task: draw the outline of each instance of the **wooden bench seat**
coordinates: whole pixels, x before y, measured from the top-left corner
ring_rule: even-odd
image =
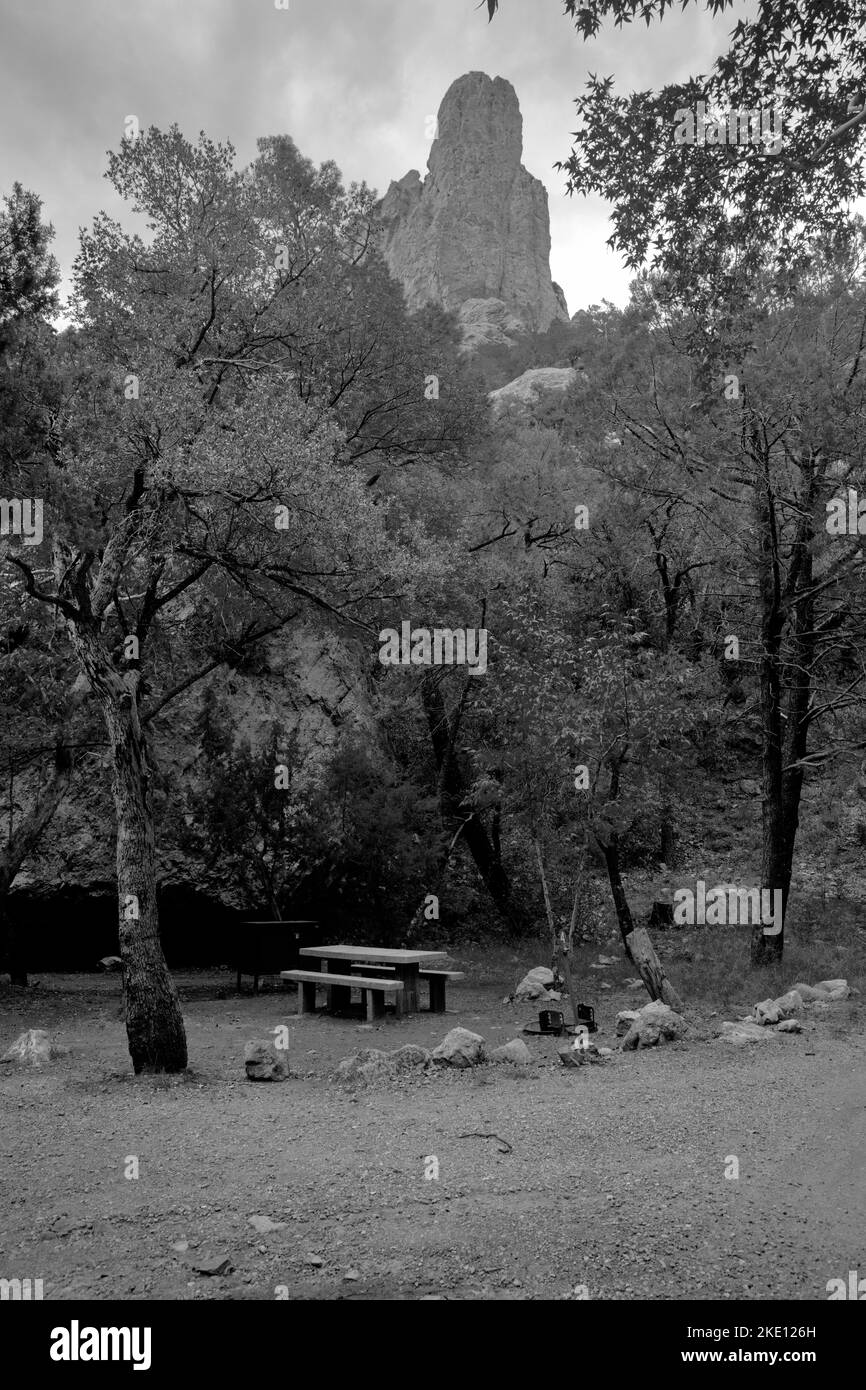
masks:
[[[428,981],[430,993],[430,1011],[436,1013],[444,1013],[446,1009],[446,982],[450,980],[460,980],[465,978],[465,972],[440,970],[425,970],[420,971],[420,977]]]
[[[446,981],[465,979],[465,972],[427,969],[420,969],[419,978],[427,980],[430,990],[429,1012],[440,1013],[446,1012]],[[383,979],[394,974],[394,966],[370,966],[358,963],[352,965],[351,970],[364,970]]]
[[[316,970],[290,970],[280,972],[281,978],[294,981],[299,985],[299,1014],[311,1013],[315,1010],[316,990],[317,986],[328,989],[329,995],[329,1008],[335,1009],[348,1007],[352,988],[360,988],[366,1004],[366,1014],[368,1020],[384,1016],[386,994],[392,994],[398,1015],[402,1013],[403,981],[373,976],[344,975]]]

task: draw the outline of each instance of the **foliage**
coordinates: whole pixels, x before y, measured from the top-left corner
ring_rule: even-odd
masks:
[[[561,164],[571,192],[600,195],[613,204],[611,245],[623,252],[630,267],[639,267],[650,252],[684,302],[702,303],[707,313],[727,310],[744,274],[760,266],[772,247],[778,272],[789,284],[811,263],[813,237],[837,233],[847,208],[866,191],[863,164],[866,133],[866,33],[862,0],[761,0],[754,14],[734,25],[728,50],[718,58],[709,74],[649,91],[618,95],[611,77],[590,76],[585,93],[575,100],[580,124],[571,156]],[[704,100],[708,115],[773,108],[782,122],[782,146],[773,154],[759,144],[680,144],[673,137],[685,110]],[[640,18],[648,25],[674,9],[672,0],[565,0],[565,10],[585,40],[594,38],[607,18],[618,28]],[[733,0],[705,0],[705,9],[719,17],[733,6]],[[499,0],[487,0],[490,20],[499,9]]]
[[[11,194],[4,196],[5,211],[0,212],[0,349],[7,347],[12,328],[23,320],[45,319],[57,308],[56,288],[59,282],[59,268],[49,249],[54,229],[41,221],[41,199],[15,182]]]
[[[243,885],[252,903],[264,901],[277,918],[318,861],[325,845],[321,811],[315,792],[303,775],[303,757],[296,734],[272,722],[256,745],[232,726],[229,712],[208,691],[196,726],[202,753],[202,786],[189,795],[187,816],[190,827],[186,837],[191,853],[202,855],[207,872],[218,874],[221,882]]]

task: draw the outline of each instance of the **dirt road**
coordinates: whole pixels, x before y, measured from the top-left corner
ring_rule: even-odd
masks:
[[[860,1002],[841,1004],[798,1036],[776,1036],[741,1051],[711,1040],[616,1056],[601,1065],[564,1070],[551,1040],[530,1040],[536,1063],[525,1070],[491,1066],[348,1093],[327,1079],[337,1061],[359,1047],[436,1043],[458,1021],[496,1043],[514,1035],[523,1013],[466,990],[446,1019],[423,1016],[371,1032],[352,1021],[294,1018],[291,997],[185,1000],[193,1074],[187,1079],[132,1078],[113,983],[88,981],[16,1005],[9,994],[3,1001],[2,1038],[9,1040],[25,1027],[48,1026],[73,1052],[41,1072],[0,1073],[0,1277],[43,1277],[46,1298],[568,1298],[583,1284],[590,1299],[827,1299],[827,1280],[866,1273],[866,1043],[859,1028]],[[293,1079],[283,1084],[251,1084],[243,1076],[243,1043],[282,1022],[290,1024]],[[209,1257],[229,1259],[232,1272],[210,1276],[193,1268]],[[261,1235],[249,1224],[251,1215],[268,1216],[279,1228]]]

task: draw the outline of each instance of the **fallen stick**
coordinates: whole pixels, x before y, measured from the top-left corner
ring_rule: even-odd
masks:
[[[504,1154],[510,1153],[514,1150],[510,1144],[495,1133],[469,1132],[469,1133],[458,1135],[457,1138],[478,1137],[485,1139],[495,1139],[499,1144],[503,1146],[499,1151]]]

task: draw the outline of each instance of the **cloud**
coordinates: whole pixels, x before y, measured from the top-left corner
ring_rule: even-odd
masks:
[[[4,37],[0,91],[0,190],[7,191],[16,178],[40,195],[56,230],[55,250],[67,284],[81,227],[102,207],[117,217],[122,211],[104,179],[105,151],[120,142],[125,116],[136,113],[143,126],[177,123],[192,138],[203,128],[212,138],[232,141],[243,163],[253,157],[257,136],[289,133],[303,153],[317,162],[332,157],[349,180],[364,180],[381,191],[412,167],[425,171],[429,145],[423,128],[453,79],[472,68],[507,77],[516,86],[524,117],[524,163],[549,189],[553,243],[552,268],[573,310],[603,297],[625,302],[629,276],[606,246],[607,211],[600,201],[565,198],[563,177],[551,167],[569,154],[575,119],[573,103],[589,72],[614,73],[623,89],[654,87],[707,68],[726,44],[727,26],[696,9],[667,15],[662,24],[606,28],[595,42],[583,44],[557,0],[506,0],[492,25],[473,0],[289,0],[288,11],[267,0],[42,0],[30,5],[0,0],[0,23]]]

